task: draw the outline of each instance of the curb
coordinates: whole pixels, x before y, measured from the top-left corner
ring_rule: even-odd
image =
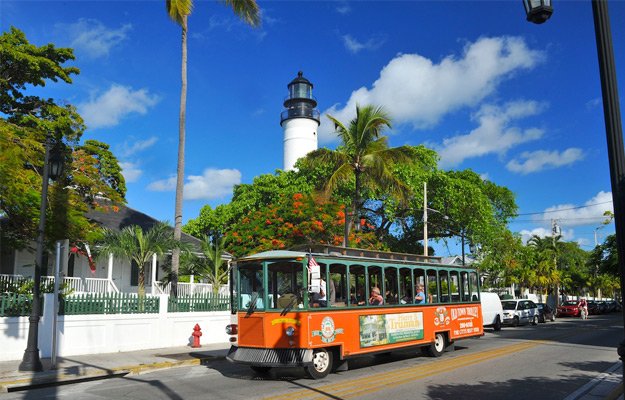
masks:
[[[620,383],[609,395],[605,397],[605,400],[614,400],[618,399],[622,394],[623,396],[624,390],[623,383]]]
[[[170,361],[148,364],[142,364],[131,366],[92,370],[74,374],[63,374],[37,377],[37,376],[21,379],[8,380],[0,383],[0,393],[4,393],[18,391],[31,387],[37,387],[62,385],[84,381],[113,378],[129,375],[130,376],[143,374],[151,372],[173,368],[206,364],[211,361],[225,359],[227,356],[204,356],[188,360],[176,361]]]

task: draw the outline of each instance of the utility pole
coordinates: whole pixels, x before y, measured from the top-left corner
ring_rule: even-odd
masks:
[[[598,244],[597,239],[597,231],[595,228],[594,232],[595,248],[596,248]],[[597,294],[600,300],[602,299],[601,288],[599,285],[597,289]],[[598,275],[598,265],[595,265],[594,275],[596,279]],[[595,284],[597,284],[597,283],[595,280]]]
[[[427,212],[427,182],[424,182],[424,202],[423,209],[424,215],[423,220],[424,218],[424,256],[428,256],[428,234],[427,229],[428,231]]]
[[[557,273],[557,267],[556,248],[555,235],[556,231],[556,227],[554,219],[552,217],[551,222],[552,238],[552,242],[554,254],[554,267]],[[557,308],[560,304],[560,293],[559,282],[557,281],[555,285],[556,295],[556,306]]]

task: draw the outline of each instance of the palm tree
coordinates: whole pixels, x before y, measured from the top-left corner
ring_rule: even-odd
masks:
[[[133,261],[138,265],[139,274],[138,291],[139,297],[145,297],[145,277],[144,266],[154,255],[161,256],[166,252],[174,248],[179,248],[178,243],[181,243],[172,238],[170,226],[164,223],[157,222],[148,230],[145,233],[142,228],[136,225],[125,227],[119,232],[115,232],[109,229],[104,229],[102,239],[100,240],[99,253],[100,256],[111,254],[117,257]]]
[[[230,270],[230,267],[222,268],[225,261],[222,258],[223,249],[225,246],[225,237],[218,238],[214,238],[212,244],[208,235],[204,235],[200,247],[203,254],[209,261],[206,269],[207,271],[206,278],[212,286],[213,293],[215,294],[219,293],[221,287],[227,280],[228,274]]]
[[[176,194],[175,201],[174,236],[175,240],[180,240],[181,236],[182,220],[183,187],[184,183],[185,151],[185,131],[186,109],[187,85],[187,35],[188,27],[187,23],[188,17],[193,8],[193,0],[166,0],[166,6],[169,17],[176,23],[182,27],[182,50],[181,79],[182,83],[181,92],[179,124],[179,146],[177,166]],[[245,22],[253,26],[260,26],[260,10],[255,0],[219,0],[223,4],[232,7],[234,13]],[[172,296],[177,297],[177,281],[180,251],[175,248],[172,255]]]
[[[336,188],[340,182],[354,178],[355,182],[352,206],[352,215],[348,223],[346,238],[358,211],[362,208],[361,193],[363,189],[382,190],[397,199],[405,199],[410,190],[394,176],[391,167],[396,162],[412,163],[411,152],[407,146],[393,148],[389,148],[387,137],[380,134],[385,127],[391,127],[391,117],[383,108],[370,105],[362,107],[356,105],[356,117],[346,126],[332,116],[325,114],[334,123],[335,133],[339,136],[340,144],[334,151],[323,148],[310,153],[304,161],[314,165],[333,165],[338,166],[327,182],[325,187],[326,195]]]

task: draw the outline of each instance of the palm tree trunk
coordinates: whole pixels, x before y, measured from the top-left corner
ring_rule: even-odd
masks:
[[[174,235],[174,240],[180,240],[181,236],[183,200],[184,175],[185,159],[185,131],[186,109],[187,87],[187,15],[183,16],[182,33],[182,42],[181,87],[180,108],[179,127],[179,146],[177,166],[177,174],[175,204]],[[177,298],[177,289],[180,249],[173,249],[172,260],[171,295]]]

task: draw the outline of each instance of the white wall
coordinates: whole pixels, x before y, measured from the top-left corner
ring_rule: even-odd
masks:
[[[202,335],[199,341],[203,344],[228,342],[229,337],[225,332],[225,326],[231,323],[230,312],[201,312],[167,313],[167,295],[160,295],[160,314],[75,315],[71,316],[59,316],[57,330],[58,345],[57,356],[65,356],[106,353],[169,347],[185,346],[191,343],[193,329],[196,323],[201,326]],[[0,361],[18,360],[22,359],[27,342],[28,332],[28,317],[0,318]],[[53,294],[45,294],[44,313],[39,325],[39,346],[41,359],[51,357],[51,343],[53,324]]]

